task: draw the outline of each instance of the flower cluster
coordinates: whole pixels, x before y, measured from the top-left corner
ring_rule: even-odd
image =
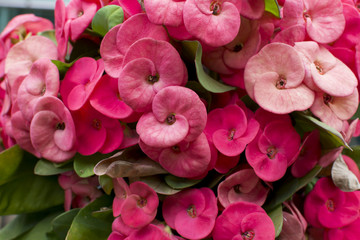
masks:
[[[54,25],[48,20],[30,14],[20,15],[12,19],[0,35],[0,76],[1,136],[5,151],[26,151],[36,157],[34,177],[56,175],[64,197],[65,213],[53,218],[51,231],[46,236],[60,236],[65,230],[57,231],[59,222],[70,221],[65,231],[67,239],[76,239],[77,234],[111,240],[156,239],[210,239],[219,240],[236,239],[253,240],[287,239],[302,240],[308,237],[315,239],[355,239],[360,225],[360,172],[355,157],[360,147],[353,147],[352,138],[360,135],[358,119],[360,66],[360,15],[357,2],[350,0],[282,0],[165,0],[72,0],[66,7],[63,0],[56,0]],[[16,178],[18,164],[12,170],[2,174],[2,159],[0,155],[0,193],[4,185]],[[21,208],[20,213],[34,212],[57,206],[57,202],[38,209]],[[97,233],[96,223],[107,226]]]

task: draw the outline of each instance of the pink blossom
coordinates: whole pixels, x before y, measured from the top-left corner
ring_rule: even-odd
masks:
[[[66,9],[65,4],[63,0],[56,0],[54,12],[55,32],[56,42],[57,40],[57,46],[59,57],[60,60],[64,61],[67,53],[68,45],[68,41],[70,34],[70,21],[67,21],[66,16]]]
[[[261,107],[268,111],[279,114],[289,113],[293,111],[299,111],[308,109],[312,104],[314,100],[314,92],[303,84],[305,73],[304,65],[300,56],[294,48],[288,45],[281,43],[270,43],[263,48],[259,53],[250,58],[246,65],[244,76],[246,90],[250,97],[254,99]]]
[[[145,0],[144,3],[146,13],[150,21],[156,24],[177,27],[183,24],[183,8],[186,0]]]
[[[45,96],[39,99],[34,107],[34,116],[30,125],[30,133],[31,141],[35,149],[45,158],[54,162],[63,162],[74,156],[76,152],[75,149],[76,136],[74,123],[71,115],[69,111],[65,106],[58,98],[51,96]]]
[[[255,119],[257,120],[260,125],[260,129],[264,130],[263,129],[267,126],[266,125],[274,121],[283,121],[285,125],[288,124],[286,125],[292,124],[290,116],[287,114],[275,114],[267,111],[261,108],[258,108],[255,113]]]
[[[60,88],[60,92],[64,103],[69,109],[73,111],[78,110],[87,102],[96,85],[99,81],[101,77],[104,70],[104,65],[101,59],[97,61],[95,59],[88,57],[78,59],[67,72],[61,84]]]
[[[147,240],[155,240],[153,239],[160,240],[177,240],[184,239],[173,235],[169,233],[165,230],[164,226],[160,225],[150,224],[146,226],[145,227],[133,232],[126,238],[123,240],[140,240],[138,239]]]
[[[360,181],[360,170],[355,161],[351,158],[345,155],[342,155],[342,157],[348,167],[351,172],[353,172],[356,177],[357,177],[358,181]]]
[[[8,51],[8,47],[5,44],[1,38],[0,41],[0,78],[3,78],[5,73],[5,59]]]
[[[333,183],[330,178],[322,178],[317,181],[315,186],[312,191],[308,194],[305,200],[304,207],[304,211],[306,219],[312,226],[320,228],[324,227],[327,228],[338,228],[343,227],[355,221],[359,216],[359,208],[360,204],[359,200],[354,192],[344,192],[337,188]]]
[[[150,146],[163,148],[173,146],[184,140],[185,141],[190,142],[196,139],[202,132],[205,127],[207,115],[205,106],[195,92],[187,88],[179,86],[169,86],[159,91],[154,97],[152,105],[152,112],[146,113],[142,115],[137,124],[136,130],[139,135],[141,140],[146,144]]]
[[[115,198],[114,198],[112,206],[113,212],[113,216],[116,217],[120,215],[121,213],[122,206],[126,198],[131,194],[129,186],[127,184],[123,178],[114,178],[113,181],[114,190],[115,194]]]
[[[115,2],[121,6],[124,12],[125,18],[126,19],[127,19],[132,16],[139,13],[143,12],[142,8],[139,2],[138,1],[128,0],[116,0],[111,3],[115,3]]]
[[[18,92],[17,103],[21,112],[28,121],[31,121],[33,114],[33,110],[38,100],[44,96],[52,96],[57,97],[59,90],[60,81],[59,78],[59,72],[57,68],[50,60],[51,59],[41,58],[33,63],[29,73],[22,82],[19,88]]]
[[[359,229],[360,223],[360,218],[359,216],[356,220],[349,224],[342,227],[336,228],[330,228],[325,230],[324,235],[324,239],[327,240],[349,239],[356,239],[359,237],[360,231],[360,227]]]
[[[218,211],[216,200],[216,198],[212,190],[208,188],[201,188],[199,189],[188,189],[180,192],[174,195],[169,196],[164,200],[162,209],[163,211],[163,216],[167,224],[178,232],[182,236],[189,239],[202,239],[207,237],[213,229]]]
[[[243,202],[237,202],[227,206],[220,216],[217,218],[212,236],[214,240],[225,240],[232,239],[237,240],[244,239],[253,240],[251,239],[264,240],[275,239],[275,228],[273,222],[263,209],[259,206],[253,203]]]
[[[280,179],[285,174],[287,167],[291,164],[299,149],[301,140],[299,135],[295,130],[291,124],[285,124],[281,121],[274,121],[266,125],[263,131],[260,130],[256,138],[247,147],[245,152],[248,163],[253,167],[256,174],[263,180],[272,182]]]
[[[150,38],[142,38],[131,45],[125,56],[123,63],[123,69],[120,74],[118,82],[120,95],[125,102],[136,111],[142,112],[151,110],[152,101],[157,92],[168,86],[177,86],[185,84],[187,81],[187,71],[185,66],[181,59],[179,54],[171,44],[165,41],[160,41]]]
[[[208,45],[215,47],[221,46],[230,43],[236,36],[239,30],[241,19],[240,21],[241,1],[218,1],[204,0],[200,1],[192,0],[187,0],[184,5],[183,13],[184,23],[188,32]]]
[[[242,3],[241,8],[241,15],[246,17],[250,19],[257,19],[261,18],[265,10],[265,5],[264,1],[260,0],[241,0]]]
[[[265,202],[269,190],[262,185],[261,181],[252,169],[243,169],[236,172],[229,176],[223,181],[219,184],[218,189],[218,198],[223,207],[225,208],[232,203],[241,201],[254,203],[260,206]]]

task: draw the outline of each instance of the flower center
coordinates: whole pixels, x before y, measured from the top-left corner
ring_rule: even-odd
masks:
[[[234,189],[235,193],[240,194],[241,193],[240,189],[241,185],[239,184],[236,185],[232,188]]]
[[[283,75],[279,75],[279,77],[276,83],[276,88],[281,89],[285,89],[286,84],[287,80],[286,79]]]
[[[304,10],[303,15],[304,20],[307,21],[307,19],[311,19],[311,15],[306,11],[308,10]]]
[[[245,232],[241,235],[243,240],[250,240],[254,239],[255,235],[254,231],[247,231]]]
[[[333,101],[333,97],[331,95],[324,93],[323,98],[324,104],[326,104],[327,105]]]
[[[239,52],[243,49],[244,45],[243,43],[240,43],[234,46],[236,47],[233,48],[233,52]]]
[[[158,74],[154,75],[156,76],[150,75],[147,77],[147,81],[152,84],[154,84],[154,83],[159,81],[159,75]]]
[[[92,127],[98,130],[100,130],[102,126],[101,121],[97,119],[93,119],[92,123]]]
[[[198,217],[197,216],[196,209],[194,205],[190,205],[187,210],[188,215],[192,218]]]
[[[176,145],[172,147],[172,150],[176,152],[180,152],[180,147],[177,145]]]
[[[172,113],[168,115],[166,119],[167,124],[171,125],[175,123],[176,121],[175,115],[176,114]]]
[[[234,137],[236,132],[236,129],[231,129],[229,132],[228,139],[229,141],[233,140]]]
[[[267,150],[267,156],[269,159],[273,159],[277,153],[277,149],[273,146],[270,146]]]
[[[220,3],[217,1],[213,1],[210,6],[210,11],[211,11],[213,15],[219,15],[221,11],[221,3]]]
[[[140,208],[142,208],[146,206],[147,202],[148,201],[144,198],[140,198],[137,202],[137,206]]]
[[[333,200],[329,199],[326,201],[326,206],[329,211],[332,212],[336,209],[335,208]]]
[[[85,13],[83,11],[79,11],[78,13],[78,17],[80,17]]]
[[[46,90],[46,86],[43,86],[43,87],[40,94],[42,96],[45,94]]]
[[[64,130],[65,128],[65,123],[63,122],[59,123],[57,123],[56,128],[58,130]]]
[[[324,72],[323,68],[319,62],[315,61],[314,63],[316,68],[320,75],[323,75],[324,73]]]

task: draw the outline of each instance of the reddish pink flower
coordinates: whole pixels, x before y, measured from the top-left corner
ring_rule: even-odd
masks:
[[[133,232],[126,238],[123,240],[140,240],[138,239],[145,240],[155,240],[153,239],[160,240],[177,240],[184,239],[173,235],[169,233],[165,230],[164,226],[160,225],[150,224],[146,226],[145,227]]]
[[[122,206],[126,198],[131,194],[130,189],[126,182],[125,182],[123,178],[114,178],[113,181],[114,190],[115,194],[115,198],[114,198],[112,206],[113,212],[113,216],[116,217],[120,215],[121,213]]]
[[[240,27],[240,21],[241,1],[218,1],[204,0],[200,1],[192,0],[185,1],[183,12],[184,23],[188,32],[208,45],[215,47],[223,46],[231,42],[236,36]]]
[[[234,239],[238,240],[243,239],[250,240],[254,239],[259,240],[264,240],[275,239],[275,228],[273,222],[263,209],[259,206],[253,203],[243,202],[238,202],[231,204],[223,211],[221,215],[217,218],[212,236],[214,240],[223,240]]]
[[[185,141],[190,142],[196,139],[202,132],[205,127],[207,115],[205,106],[195,92],[187,88],[179,86],[169,86],[159,91],[154,97],[152,105],[152,112],[146,113],[142,115],[137,124],[137,132],[144,143],[150,146],[162,148],[173,146],[184,140]]]
[[[57,43],[57,47],[60,60],[64,61],[67,53],[68,45],[68,41],[70,34],[70,21],[67,21],[66,16],[66,9],[65,4],[63,0],[57,0],[55,4],[54,14],[55,28],[55,35]]]
[[[306,197],[304,207],[304,211],[306,219],[312,226],[320,228],[338,228],[343,227],[355,221],[359,216],[359,208],[360,204],[359,199],[354,192],[344,192],[337,188],[333,183],[330,178],[322,178],[317,181],[315,186],[311,192]]]
[[[213,229],[218,211],[216,200],[216,198],[212,190],[208,188],[201,188],[199,189],[188,189],[168,197],[164,200],[162,209],[163,211],[163,216],[167,224],[178,232],[182,236],[189,239],[202,239],[207,237]]]
[[[218,198],[223,207],[225,208],[232,203],[237,202],[249,202],[254,203],[260,206],[265,202],[269,190],[262,185],[261,181],[252,169],[243,169],[239,171],[232,174],[219,184],[218,189]]]
[[[75,149],[76,136],[74,123],[71,115],[69,111],[65,106],[58,98],[51,96],[45,96],[39,99],[34,107],[34,116],[30,125],[30,133],[31,141],[35,149],[45,158],[54,162],[63,162],[74,156],[76,152]]]
[[[342,155],[342,157],[348,167],[350,171],[354,173],[354,174],[360,182],[360,170],[355,161],[351,158],[345,155]]]
[[[326,240],[351,239],[356,239],[359,237],[360,233],[360,218],[359,216],[356,220],[349,224],[342,227],[326,229],[324,233],[324,239]]]

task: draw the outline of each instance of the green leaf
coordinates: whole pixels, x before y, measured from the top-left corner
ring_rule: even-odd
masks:
[[[106,36],[104,35],[113,27],[123,22],[124,18],[124,14],[123,10],[120,6],[114,5],[108,5],[98,10],[95,15],[92,21],[92,29],[96,32],[102,36]]]
[[[106,154],[96,153],[90,156],[85,156],[78,153],[77,153],[74,158],[74,169],[78,176],[85,178],[89,177],[94,175],[94,168],[95,166],[98,162],[111,156],[111,154]]]
[[[143,182],[150,186],[156,193],[166,195],[172,195],[177,193],[181,191],[182,190],[174,189],[168,185],[166,183],[163,178],[159,175],[157,175],[155,176],[144,177],[131,179],[131,182],[137,181],[138,180]]]
[[[351,146],[352,150],[352,151],[348,149],[344,149],[342,153],[343,154],[348,156],[354,160],[360,169],[360,145],[355,145],[357,146]]]
[[[55,34],[55,30],[46,30],[48,31],[38,32],[37,35],[45,37],[53,41],[55,45],[56,44],[57,46],[57,42]]]
[[[73,49],[70,56],[69,62],[73,62],[80,58],[85,57],[90,57],[94,58],[99,57],[99,45],[89,39],[83,38],[81,38],[74,43],[73,48]]]
[[[36,163],[35,167],[34,172],[36,175],[47,176],[56,175],[65,172],[73,170],[73,167],[72,162],[69,163],[64,166],[60,167],[58,167],[53,163],[49,161],[42,159],[41,159]]]
[[[10,180],[18,168],[22,160],[24,155],[24,151],[17,145],[15,145],[10,148],[5,150],[0,153],[0,185],[4,184],[5,183]]]
[[[315,176],[320,172],[322,168],[319,166],[315,166],[310,172],[303,177],[301,178],[295,178],[291,176],[286,179],[283,182],[282,180],[274,190],[271,196],[269,196],[270,201],[266,203],[263,207],[265,210],[270,211],[274,209],[280,205],[282,203],[291,197],[294,193],[298,191],[312,181]]]
[[[182,189],[186,188],[191,187],[202,181],[202,179],[189,179],[177,177],[173,175],[166,175],[165,178],[164,177],[166,183],[171,187],[175,189]]]
[[[227,85],[216,80],[205,73],[202,63],[202,48],[201,44],[197,41],[183,41],[182,44],[182,49],[183,51],[187,51],[189,56],[194,56],[196,71],[198,79],[200,83],[207,91],[215,93],[221,93],[233,90],[237,89],[236,88],[232,86]]]
[[[272,220],[275,227],[275,237],[278,237],[280,234],[282,229],[283,223],[283,216],[282,205],[280,204],[279,206],[272,210],[273,211],[268,212],[268,214],[271,219]]]
[[[99,182],[102,188],[106,194],[110,195],[113,188],[113,179],[110,177],[106,175],[101,175],[103,176],[99,176]]]
[[[55,64],[59,71],[60,77],[60,79],[63,79],[65,75],[68,70],[74,63],[74,62],[69,63],[65,63],[61,61],[55,60],[51,60],[53,64]]]
[[[265,11],[272,13],[275,17],[280,18],[280,10],[277,0],[264,0],[265,2]]]
[[[45,217],[48,213],[44,212],[35,212],[37,213],[23,214],[19,215],[4,227],[0,230],[0,239],[3,239],[12,240],[23,234],[27,232],[34,227],[37,223],[38,222]]]
[[[112,204],[113,198],[106,195],[104,195],[97,199],[85,207],[81,209],[74,219],[69,230],[67,235],[66,240],[87,240],[91,239],[102,240],[106,240],[111,232],[111,226],[114,219],[112,215],[101,215],[101,217],[95,217],[93,213],[100,210],[105,207],[110,207]]]
[[[341,146],[345,146],[346,148],[351,149],[350,147],[343,137],[338,131],[324,123],[313,117],[300,112],[295,112],[291,114],[295,118],[296,124],[296,128],[300,128],[302,131],[307,132],[305,131],[310,131],[316,128],[320,130],[320,139],[321,143],[325,150],[326,149],[331,149],[336,148]]]
[[[203,87],[202,86],[199,82],[195,81],[188,81],[186,85],[186,87],[191,89],[196,92],[199,96],[201,98],[205,100],[209,109],[210,105],[211,107],[212,100],[212,96],[209,91],[208,91]]]
[[[80,209],[72,209],[68,211],[61,214],[54,218],[51,222],[51,228],[49,232],[47,232],[47,234],[48,240],[61,240],[65,239],[67,234],[74,219],[77,214],[79,213]]]

